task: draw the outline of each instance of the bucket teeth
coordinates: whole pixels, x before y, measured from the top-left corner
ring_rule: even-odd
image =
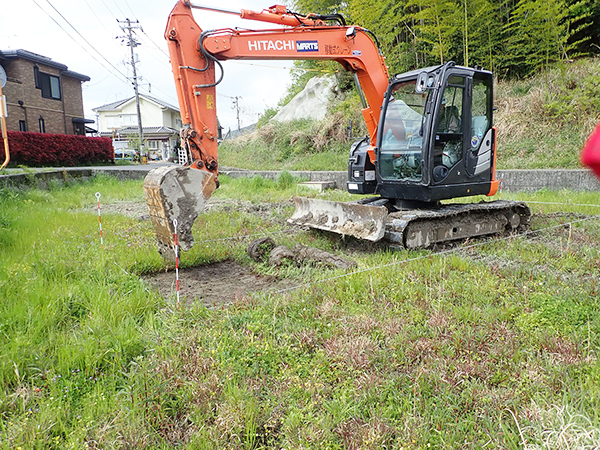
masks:
[[[178,166],[164,166],[153,169],[149,172],[144,181],[144,189],[146,200],[158,243],[158,250],[165,259],[175,261],[175,231],[177,231],[177,244],[181,250],[186,251],[190,249],[194,242],[191,230],[193,224],[197,217],[202,211],[206,202],[216,187],[215,176],[207,171]],[[175,219],[177,223],[177,230],[175,230]]]

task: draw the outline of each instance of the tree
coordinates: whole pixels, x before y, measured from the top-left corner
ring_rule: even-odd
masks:
[[[529,75],[533,72],[565,57],[568,34],[567,29],[567,9],[564,0],[521,0],[511,14],[509,22],[505,27],[505,51],[502,64],[509,73],[517,76]]]
[[[415,29],[417,38],[421,40],[427,44],[428,60],[437,63],[443,63],[454,58],[452,48],[455,37],[458,32],[457,24],[457,20],[459,13],[456,8],[456,2],[453,0],[412,0],[406,5],[413,10],[412,16],[415,21]]]
[[[598,46],[600,35],[600,3],[596,0],[567,0],[569,27],[568,36],[567,47],[571,57],[589,54],[600,50]]]

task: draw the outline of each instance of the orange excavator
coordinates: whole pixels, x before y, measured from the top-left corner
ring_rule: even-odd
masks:
[[[296,210],[288,222],[374,241],[385,239],[409,248],[425,247],[442,242],[528,228],[530,209],[522,202],[497,201],[472,204],[441,204],[442,200],[482,194],[494,196],[500,183],[495,179],[496,129],[492,126],[493,102],[493,77],[491,72],[479,68],[462,67],[449,62],[442,65],[390,76],[374,35],[364,27],[347,25],[342,15],[298,14],[278,4],[260,12],[227,10],[195,5],[186,0],[179,0],[171,12],[165,32],[182,116],[181,143],[189,162],[187,166],[161,167],[150,171],[144,182],[144,190],[161,252],[167,258],[174,257],[176,222],[179,248],[186,251],[193,245],[191,226],[218,184],[216,87],[224,76],[222,60],[333,60],[353,74],[363,105],[362,112],[369,135],[353,144],[350,151],[347,188],[349,192],[371,196],[357,202],[332,202],[296,197]],[[277,24],[279,28],[259,30],[231,28],[203,31],[193,18],[192,9],[217,11],[247,19]]]

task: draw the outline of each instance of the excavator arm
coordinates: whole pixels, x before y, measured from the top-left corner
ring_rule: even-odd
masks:
[[[182,0],[175,5],[170,15],[165,34],[168,44],[184,128],[181,141],[189,144],[193,168],[203,168],[217,175],[217,133],[216,86],[223,77],[223,68],[220,62],[231,59],[242,60],[330,60],[339,62],[346,70],[355,73],[362,88],[367,104],[363,111],[371,139],[374,146],[379,112],[388,83],[389,76],[384,59],[366,30],[360,27],[341,25],[327,25],[323,18],[344,20],[338,16],[301,15],[288,13],[285,7],[277,5],[258,13],[246,10],[239,12],[240,17],[288,26],[284,28],[265,30],[222,29],[209,31],[203,31],[193,18],[192,11],[194,5]],[[217,66],[220,72],[217,80]]]
[[[221,60],[327,60],[339,62],[345,69],[354,73],[365,100],[362,111],[370,137],[369,156],[373,161],[379,113],[389,81],[389,76],[384,59],[367,29],[356,26],[347,26],[340,15],[292,14],[285,6],[276,5],[259,12],[244,10],[238,12],[223,10],[217,11],[238,15],[242,18],[282,25],[282,28],[255,30],[229,28],[207,31],[203,31],[193,18],[192,9],[215,9],[193,5],[187,0],[180,0],[171,11],[165,31],[182,119],[181,142],[189,159],[187,168],[159,168],[150,172],[144,184],[147,201],[159,243],[159,249],[166,258],[174,258],[175,234],[174,219],[178,222],[179,248],[187,251],[193,244],[191,226],[218,184],[218,171],[216,87],[224,75]],[[192,173],[187,169],[199,169]]]

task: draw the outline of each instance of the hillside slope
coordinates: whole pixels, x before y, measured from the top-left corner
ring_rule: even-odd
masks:
[[[531,78],[511,81],[498,80],[495,86],[495,123],[498,129],[498,168],[504,169],[557,168],[580,168],[579,154],[586,138],[600,119],[600,58],[583,59],[557,67]],[[355,95],[349,95],[335,100],[329,114],[322,121],[304,120],[281,123],[272,121],[250,134],[231,141],[225,141],[220,150],[221,165],[252,169],[323,170],[346,170],[348,153],[353,138],[366,135],[360,112],[360,104]]]

